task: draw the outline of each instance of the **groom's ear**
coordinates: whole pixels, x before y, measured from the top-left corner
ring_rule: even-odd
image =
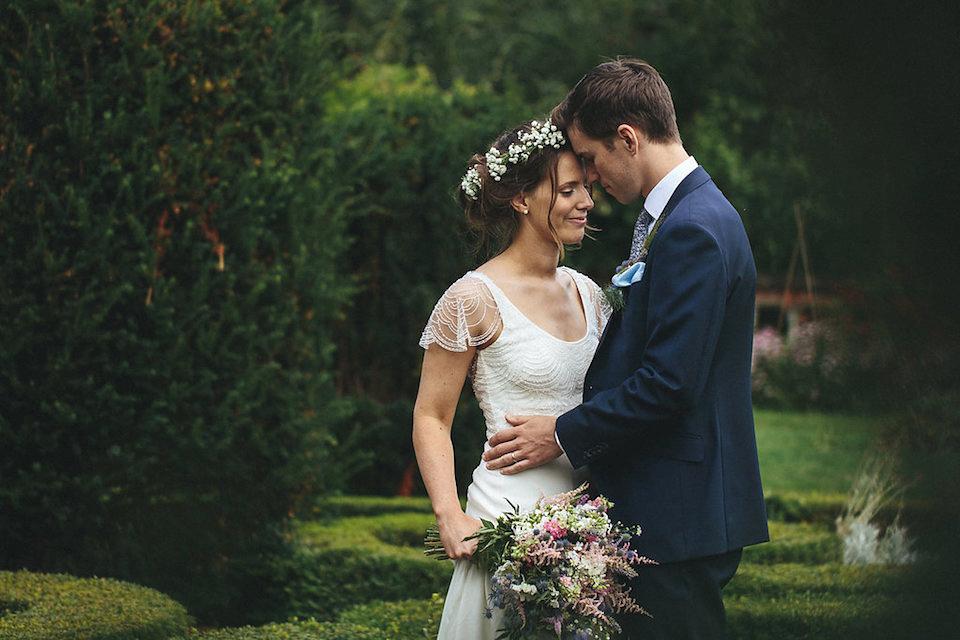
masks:
[[[634,126],[627,124],[621,124],[617,129],[617,137],[625,147],[630,154],[636,154],[640,149],[642,138],[641,132]]]

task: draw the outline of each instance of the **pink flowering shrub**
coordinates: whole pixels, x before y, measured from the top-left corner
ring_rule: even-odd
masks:
[[[821,321],[809,321],[792,328],[786,337],[768,326],[754,334],[751,387],[755,403],[760,407],[806,409],[840,409],[848,399],[850,386],[853,382],[854,364],[849,343],[838,328],[830,323]]]

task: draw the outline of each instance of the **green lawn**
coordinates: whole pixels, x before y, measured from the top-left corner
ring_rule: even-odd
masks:
[[[883,418],[876,416],[861,417],[844,415],[757,410],[755,416],[760,466],[765,494],[805,492],[827,494],[847,494],[864,455],[875,445]],[[933,452],[903,451],[897,453],[900,461],[898,474],[908,486],[910,500],[939,503],[946,512],[960,513],[960,455],[949,451]]]
[[[758,410],[755,414],[760,466],[765,493],[797,492],[846,493],[850,488],[863,455],[874,441],[879,427],[879,419],[869,417],[856,417],[831,414],[804,413]]]

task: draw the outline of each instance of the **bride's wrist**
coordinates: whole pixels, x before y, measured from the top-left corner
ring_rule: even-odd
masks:
[[[439,510],[435,510],[434,514],[439,526],[453,521],[458,518],[463,516],[464,514],[463,510],[458,506],[455,508],[451,508]]]

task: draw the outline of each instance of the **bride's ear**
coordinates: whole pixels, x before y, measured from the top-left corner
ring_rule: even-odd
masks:
[[[511,200],[511,204],[516,211],[522,214],[529,214],[529,207],[527,203],[525,194],[522,192],[514,196]]]

